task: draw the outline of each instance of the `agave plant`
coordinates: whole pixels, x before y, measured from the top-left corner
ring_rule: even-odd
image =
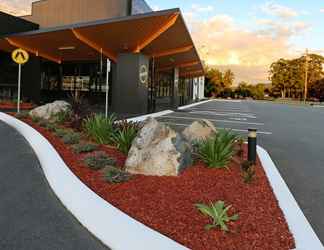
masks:
[[[113,115],[112,115],[107,118],[103,115],[94,115],[84,120],[83,124],[83,128],[87,135],[96,141],[97,143],[102,144],[111,144],[113,141],[113,136],[115,132],[113,125],[116,120],[115,116]]]
[[[128,154],[129,151],[132,145],[133,140],[134,140],[137,135],[138,131],[136,128],[132,127],[129,127],[125,128],[116,132],[117,133],[113,135],[113,140],[116,146],[122,153],[127,154]]]
[[[232,217],[228,215],[228,211],[231,207],[231,205],[230,205],[226,207],[224,201],[218,201],[214,203],[211,203],[210,207],[204,204],[197,204],[195,205],[198,210],[204,215],[211,217],[213,221],[212,224],[209,224],[205,226],[205,230],[209,230],[213,228],[220,227],[220,229],[224,231],[228,231],[227,223],[231,221],[235,221],[239,219],[239,215],[235,213]]]
[[[213,168],[223,168],[227,166],[233,156],[234,156],[235,152],[234,144],[238,137],[238,135],[234,133],[229,130],[221,130],[214,136],[201,141],[197,142],[197,154],[200,159],[206,163],[208,167]]]

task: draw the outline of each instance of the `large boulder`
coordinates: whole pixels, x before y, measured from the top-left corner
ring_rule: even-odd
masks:
[[[214,135],[217,131],[216,127],[213,124],[213,123],[208,120],[204,119],[194,122],[188,127],[183,131],[183,135],[188,142],[192,143],[196,141],[202,140]]]
[[[61,112],[68,111],[71,107],[72,106],[68,103],[64,101],[54,101],[56,102],[45,104],[47,105],[40,106],[30,111],[30,116],[37,117],[43,119],[49,120],[50,119],[54,116]]]
[[[145,123],[143,127],[134,141],[128,155],[125,166],[127,172],[134,174],[138,174],[156,176],[177,176],[183,169],[192,164],[191,151],[190,145],[186,141],[179,133],[177,133],[169,127],[150,117]]]

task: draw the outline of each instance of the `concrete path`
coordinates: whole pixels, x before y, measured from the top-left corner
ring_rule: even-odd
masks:
[[[43,174],[42,170],[34,153],[24,138],[11,128],[0,121],[0,250],[7,250],[100,250],[107,249],[104,245],[95,238],[83,227],[78,222],[63,206],[51,190]],[[88,211],[94,213],[97,211]]]
[[[257,128],[259,132],[258,139],[258,143],[268,151],[279,169],[278,169],[307,218],[320,239],[324,244],[324,130],[324,108],[319,108],[307,106],[298,106],[278,104],[267,102],[241,101],[241,102],[217,101],[213,101],[186,110],[173,113],[159,118],[159,120],[168,124],[178,130],[181,130],[195,120],[201,118],[210,119],[218,128],[230,128],[237,132],[246,135],[247,128]]]

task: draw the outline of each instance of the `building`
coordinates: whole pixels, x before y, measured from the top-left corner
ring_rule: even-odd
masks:
[[[111,110],[119,114],[132,115],[142,114],[168,108],[176,108],[181,105],[203,98],[204,80],[204,73],[202,64],[179,8],[153,12],[144,0],[40,0],[32,4],[32,12],[30,16],[16,17],[0,12],[0,97],[16,97],[17,67],[10,58],[10,53],[17,48],[23,48],[31,54],[31,60],[23,66],[22,75],[22,94],[24,99],[36,102],[45,102],[61,98],[66,98],[72,93],[79,92],[93,104],[103,104],[106,91],[106,82],[108,78]],[[111,60],[111,71],[107,74],[107,59]]]

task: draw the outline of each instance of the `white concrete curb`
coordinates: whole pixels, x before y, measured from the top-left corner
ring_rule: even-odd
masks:
[[[182,110],[197,106],[202,104],[214,101],[214,99],[210,99],[210,100],[203,101],[187,105],[179,107],[177,108],[180,110]]]
[[[267,175],[273,190],[286,219],[290,229],[295,239],[296,247],[297,250],[322,250],[324,249],[322,244],[298,205],[296,201],[285,182],[282,178],[278,170],[266,150],[259,146],[258,146],[257,150],[259,158]]]
[[[175,112],[171,110],[166,110],[164,111],[163,111],[155,113],[145,115],[132,118],[127,119],[127,121],[132,122],[130,121],[135,122],[140,122],[145,120],[150,117],[157,117],[166,115]]]
[[[57,196],[68,210],[79,220],[81,224],[106,245],[113,250],[127,250],[131,249],[138,250],[150,249],[159,250],[185,250],[187,248],[159,233],[140,223],[111,205],[96,194],[80,181],[70,170],[50,143],[39,133],[33,128],[9,115],[0,112],[0,119],[18,131],[28,141],[35,152],[43,169],[45,175],[49,184]]]

